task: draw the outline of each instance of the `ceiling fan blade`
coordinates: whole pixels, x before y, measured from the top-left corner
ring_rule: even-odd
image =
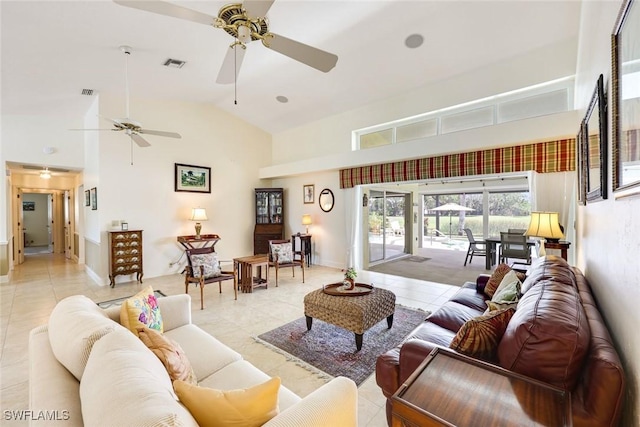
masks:
[[[236,80],[243,61],[246,49],[239,45],[233,45],[228,48],[222,65],[215,83],[222,84],[230,84],[235,82]]]
[[[69,129],[67,130],[74,131],[120,131],[120,129],[116,129],[110,128],[112,129]]]
[[[270,33],[274,36],[266,40],[265,46],[286,56],[326,73],[335,67],[338,59],[338,56],[322,50],[285,37],[274,33]]]
[[[195,22],[207,25],[212,25],[216,19],[213,16],[190,9],[172,4],[167,2],[154,0],[150,1],[132,0],[112,0],[116,3],[123,6],[150,12]]]
[[[139,135],[140,134],[135,133],[131,133],[130,136],[131,138],[138,146],[143,147],[149,147],[151,144]]]
[[[152,130],[142,129],[137,132],[141,134],[154,135],[166,137],[175,138],[181,139],[181,135],[177,133],[173,132],[158,131]]]
[[[253,19],[260,18],[264,18],[274,2],[274,0],[247,0],[242,3],[242,5],[248,16]]]

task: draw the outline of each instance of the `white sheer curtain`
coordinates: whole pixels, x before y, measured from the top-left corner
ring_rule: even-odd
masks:
[[[575,226],[576,174],[575,172],[568,172],[546,173],[542,174],[531,171],[529,181],[532,198],[531,211],[545,211],[558,212],[560,224],[564,227],[564,238],[562,239],[575,244]],[[570,264],[574,264],[574,256],[575,250],[568,250],[568,260]]]
[[[352,267],[358,270],[362,270],[362,221],[361,219],[363,210],[361,201],[363,192],[361,185],[355,187],[343,190],[345,195],[344,201],[345,205],[345,222],[347,241],[348,245],[346,254],[345,267]]]

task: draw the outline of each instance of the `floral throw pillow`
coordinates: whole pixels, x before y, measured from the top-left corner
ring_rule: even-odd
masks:
[[[271,248],[272,259],[275,261],[277,260],[278,263],[290,263],[293,261],[293,257],[292,244],[289,242],[285,243],[280,243],[276,244],[272,243],[270,244]]]
[[[205,279],[216,277],[220,276],[222,274],[220,265],[216,253],[210,253],[206,254],[194,254],[190,256],[193,273],[193,277],[198,278],[200,277],[200,266],[203,266],[204,276]]]
[[[148,286],[137,294],[123,302],[120,313],[120,323],[128,329],[138,336],[137,327],[147,327],[163,333],[163,323],[162,318],[152,286]]]

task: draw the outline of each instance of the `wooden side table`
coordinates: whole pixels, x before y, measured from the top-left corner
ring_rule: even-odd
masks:
[[[441,348],[436,348],[406,381],[392,397],[392,427],[411,426],[449,426],[464,427],[487,426],[551,426],[555,427],[572,426],[571,401],[569,392],[484,362]]]
[[[561,256],[567,261],[568,261],[567,257],[567,253],[571,243],[567,241],[551,242],[545,241],[544,245],[545,249],[559,249],[561,252]]]
[[[268,287],[268,255],[254,255],[252,256],[242,257],[233,259],[234,267],[234,286],[236,289],[240,286],[241,291],[245,293],[251,293],[255,287]],[[253,274],[255,270],[256,275]],[[264,278],[262,276],[264,271]]]
[[[186,249],[193,249],[199,247],[212,247],[215,252],[215,244],[221,239],[217,234],[201,234],[198,239],[195,235],[178,236],[177,241]],[[200,246],[195,246],[197,244]]]
[[[301,251],[308,267],[312,266],[312,251],[311,240],[312,234],[295,234],[291,236],[292,245],[292,249],[295,254],[296,250],[296,240],[300,238]]]

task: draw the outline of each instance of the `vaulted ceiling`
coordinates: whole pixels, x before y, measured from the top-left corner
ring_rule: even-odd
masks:
[[[250,42],[236,85],[217,85],[215,80],[232,37],[217,28],[120,6],[112,1],[0,1],[2,46],[2,114],[83,115],[92,98],[81,95],[82,88],[124,97],[125,59],[118,47],[125,44],[134,47],[129,62],[129,83],[132,97],[179,100],[213,104],[271,133],[275,133],[374,102],[543,47],[577,38],[580,15],[580,1],[298,1],[276,0],[268,13],[270,29],[274,32],[336,54],[339,58],[336,67],[326,74],[265,48],[258,42]],[[179,5],[215,16],[226,1],[175,1]],[[413,34],[423,35],[424,43],[418,48],[408,49],[404,39]],[[169,57],[187,62],[181,69],[162,66]],[[284,95],[289,101],[283,104],[275,99]]]

